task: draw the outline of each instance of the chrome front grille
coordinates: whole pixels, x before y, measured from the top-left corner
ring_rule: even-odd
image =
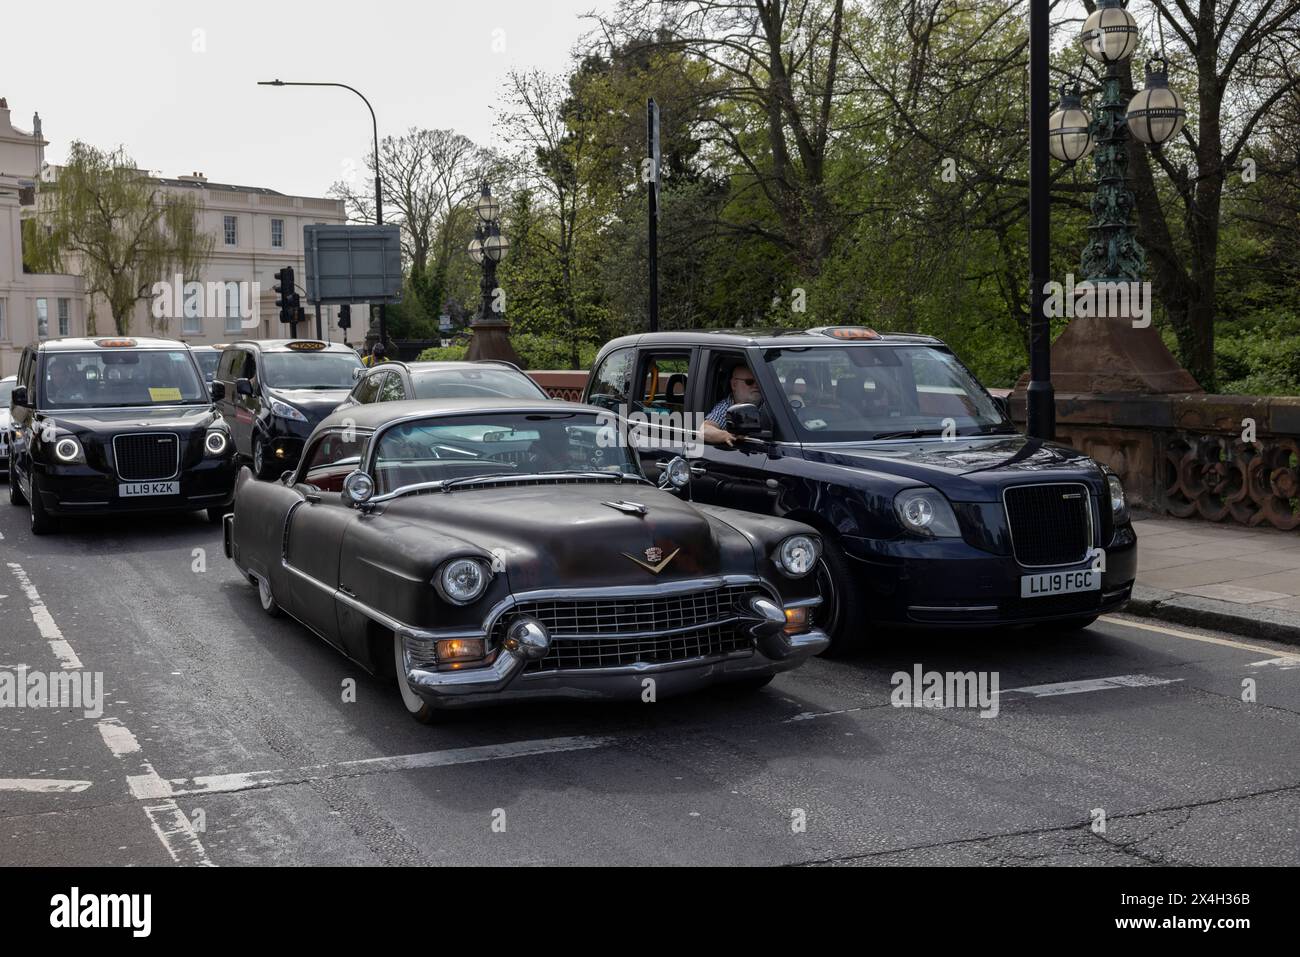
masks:
[[[1092,544],[1091,496],[1088,487],[1080,483],[1050,483],[1010,487],[1004,490],[1003,497],[1015,558],[1024,567],[1042,567],[1075,564],[1085,559]]]
[[[494,644],[499,644],[511,622],[522,615],[535,618],[545,626],[553,639],[547,656],[527,666],[526,672],[572,670],[671,662],[751,650],[752,640],[736,625],[733,607],[738,600],[766,592],[754,585],[730,585],[678,595],[562,598],[519,602],[498,620],[493,630]]]
[[[147,432],[118,435],[112,440],[117,474],[123,481],[153,481],[171,479],[179,472],[180,444],[178,434],[171,432]]]

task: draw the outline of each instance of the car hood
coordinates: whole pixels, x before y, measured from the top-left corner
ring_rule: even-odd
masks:
[[[1027,479],[1049,481],[1067,476],[1076,480],[1086,475],[1096,479],[1100,474],[1096,465],[1087,455],[1065,446],[1016,434],[989,436],[963,436],[947,441],[938,438],[910,439],[804,446],[809,458],[841,466],[887,473],[938,487],[952,498],[964,501],[980,501],[1010,484],[1021,484]]]
[[[114,433],[149,428],[170,429],[185,431],[208,426],[217,418],[211,405],[195,405],[152,408],[72,410],[51,410],[42,414],[42,419],[52,419],[57,425],[75,432]]]
[[[629,483],[596,482],[580,484],[469,488],[451,492],[408,495],[383,504],[385,518],[428,524],[431,532],[451,536],[494,556],[494,564],[508,576],[512,592],[559,587],[649,586],[728,573],[753,574],[757,563],[748,539],[720,520],[715,520],[670,493],[645,485]],[[632,515],[603,503],[620,501],[639,503],[647,508],[645,516]]]

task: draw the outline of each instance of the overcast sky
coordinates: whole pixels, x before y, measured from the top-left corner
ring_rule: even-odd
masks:
[[[370,116],[360,98],[341,88],[259,88],[258,79],[344,82],[362,91],[376,110],[380,137],[399,134],[410,127],[452,128],[485,145],[496,145],[493,108],[501,105],[503,84],[510,69],[568,70],[573,43],[594,25],[581,14],[611,8],[612,0],[405,0],[315,0],[309,3],[296,0],[118,0],[47,0],[5,5],[5,51],[0,73],[0,96],[7,97],[15,126],[29,130],[33,111],[41,114],[49,163],[61,163],[74,138],[105,148],[123,145],[139,166],[173,176],[200,170],[212,181],[273,188],[286,193],[321,196],[352,168],[364,179],[363,158],[371,143]]]

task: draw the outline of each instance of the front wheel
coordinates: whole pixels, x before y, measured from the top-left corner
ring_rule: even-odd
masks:
[[[418,722],[426,725],[436,723],[440,712],[422,700],[411,688],[406,676],[403,642],[401,636],[394,632],[393,639],[395,668],[398,687],[402,701],[408,713]]]
[[[39,492],[36,477],[33,473],[30,478],[30,487],[31,493],[28,498],[31,532],[35,535],[42,535],[49,534],[57,530],[57,520],[49,514],[44,505]]]
[[[273,474],[277,464],[271,459],[266,449],[265,443],[259,438],[254,437],[253,444],[252,471],[257,478],[263,480],[269,480],[279,473]]]
[[[849,560],[837,543],[823,536],[823,550],[815,572],[818,589],[823,601],[814,611],[814,621],[831,639],[830,647],[821,654],[827,657],[835,657],[861,649],[866,646],[869,623],[864,592],[855,581]]]
[[[256,577],[255,583],[258,590],[259,602],[264,612],[271,617],[280,617],[281,610],[275,599],[268,580],[261,577]]]

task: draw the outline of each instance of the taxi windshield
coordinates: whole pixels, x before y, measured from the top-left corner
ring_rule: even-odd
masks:
[[[360,358],[352,352],[267,352],[263,354],[266,385],[278,389],[351,389],[354,383],[352,370],[361,366]]]
[[[1015,431],[997,404],[949,351],[924,345],[865,345],[857,346],[768,349],[763,356],[781,387],[781,398],[789,407],[803,442],[855,441],[928,436],[989,434]]]
[[[636,455],[619,437],[607,417],[579,412],[541,413],[514,412],[432,417],[400,423],[383,431],[376,444],[373,467],[378,495],[425,483],[572,473],[606,473],[612,476],[639,475]]]
[[[47,353],[39,379],[41,408],[50,409],[70,409],[157,406],[205,403],[211,400],[187,349],[149,350],[104,348],[96,351]]]

